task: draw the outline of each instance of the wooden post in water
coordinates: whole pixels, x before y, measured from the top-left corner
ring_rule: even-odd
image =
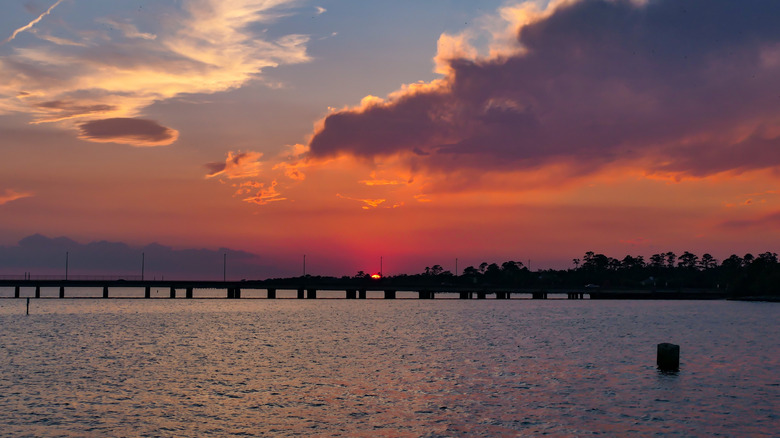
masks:
[[[35,298],[40,298],[40,286],[36,285],[35,292]]]
[[[26,302],[26,315],[29,315],[29,309],[30,299],[31,298],[27,297]]]
[[[15,298],[19,298],[20,296],[20,286],[15,286],[14,291],[14,296]]]
[[[270,299],[276,299],[276,289],[274,288],[268,288],[267,291],[267,298]]]
[[[59,298],[64,298],[65,296],[65,290],[64,286],[60,286],[59,291]]]
[[[679,345],[668,343],[661,343],[657,345],[657,365],[660,370],[668,372],[679,371],[679,357],[680,349]]]

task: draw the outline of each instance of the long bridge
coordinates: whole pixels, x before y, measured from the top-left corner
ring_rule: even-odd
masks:
[[[242,299],[242,291],[266,290],[265,296],[253,296],[252,298],[276,299],[279,291],[295,291],[297,299],[317,299],[319,291],[343,292],[346,299],[366,299],[369,291],[385,299],[396,299],[399,292],[411,293],[412,299],[416,293],[417,299],[433,299],[437,296],[456,294],[459,299],[510,299],[514,296],[524,296],[534,299],[547,299],[550,294],[564,295],[569,299],[631,299],[725,299],[725,293],[698,290],[690,291],[634,291],[578,289],[526,289],[501,286],[440,284],[436,285],[412,284],[389,284],[382,281],[368,281],[357,284],[353,281],[329,281],[305,278],[297,279],[266,280],[216,281],[177,280],[147,280],[129,277],[122,278],[94,277],[88,279],[70,278],[25,277],[21,278],[0,278],[0,288],[13,288],[13,295],[4,298],[97,298],[93,296],[73,295],[73,289],[82,289],[102,290],[101,298],[142,298],[141,296],[111,295],[111,291],[122,289],[144,289],[143,298],[151,299],[153,289],[167,291],[165,298],[197,298],[194,291],[224,291],[224,295],[216,298]],[[41,292],[43,288],[59,290],[56,296],[42,296]]]
[[[29,292],[23,296],[22,291],[35,291],[31,297],[42,298],[41,290],[45,288],[58,290],[58,296],[44,298],[87,298],[67,293],[69,289],[92,289],[102,290],[101,298],[119,298],[111,295],[111,291],[119,289],[143,289],[144,293],[143,298],[152,298],[152,290],[162,289],[168,291],[167,298],[196,298],[195,291],[200,290],[224,291],[223,299],[242,299],[242,291],[253,290],[266,290],[265,297],[258,298],[276,299],[280,290],[295,290],[297,299],[317,299],[319,291],[335,291],[344,292],[345,299],[366,299],[369,292],[379,292],[384,299],[396,299],[399,292],[410,292],[420,299],[434,299],[436,295],[455,294],[461,299],[484,299],[489,296],[499,299],[510,299],[512,295],[526,294],[536,299],[546,299],[549,292],[538,290],[521,290],[516,288],[451,285],[390,285],[379,282],[366,282],[357,286],[354,282],[336,282],[309,280],[294,281],[289,279],[281,280],[204,281],[190,280],[145,280],[125,278],[80,279],[25,278],[20,279],[0,279],[0,288],[13,288],[13,298],[29,297]],[[586,293],[581,291],[564,291],[569,299],[584,299]],[[142,298],[140,297],[128,297],[122,294],[121,298]]]

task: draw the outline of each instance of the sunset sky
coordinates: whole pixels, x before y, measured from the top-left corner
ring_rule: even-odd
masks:
[[[0,15],[0,273],[57,270],[43,256],[71,251],[71,272],[133,272],[142,252],[181,257],[177,275],[222,277],[222,254],[232,250],[229,275],[261,278],[301,274],[304,253],[309,274],[340,275],[378,271],[381,256],[385,274],[416,273],[436,263],[450,270],[484,262],[531,261],[532,269],[572,267],[572,259],[590,250],[616,257],[686,251],[723,257],[780,250],[780,3],[775,0],[590,0],[576,1],[434,0],[425,1],[306,0],[22,0],[3,3]],[[146,272],[169,273],[167,264],[150,256]],[[97,258],[96,244],[124,255],[111,264],[111,250]]]

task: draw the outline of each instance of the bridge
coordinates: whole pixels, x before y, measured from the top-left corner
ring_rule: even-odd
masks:
[[[92,296],[79,296],[67,291],[77,289],[81,290],[85,288],[102,290],[101,298],[120,298],[110,294],[118,289],[144,289],[143,298],[152,299],[152,290],[162,289],[168,292],[166,298],[196,298],[195,291],[203,290],[224,291],[224,299],[242,299],[242,291],[253,290],[266,290],[265,297],[259,298],[276,299],[280,290],[295,290],[297,299],[317,299],[319,291],[335,291],[344,292],[344,299],[366,299],[368,292],[379,292],[384,299],[396,299],[399,292],[409,292],[417,295],[417,299],[434,299],[437,295],[456,294],[459,299],[485,299],[489,297],[497,299],[509,299],[513,296],[524,295],[534,299],[546,299],[551,292],[540,290],[527,290],[499,286],[427,285],[401,285],[370,281],[359,282],[351,281],[338,282],[304,279],[221,281],[167,280],[145,280],[129,276],[124,278],[114,277],[71,278],[37,277],[25,276],[21,278],[0,278],[0,288],[13,288],[13,298],[33,297],[42,299],[41,289],[46,288],[58,290],[58,296],[42,298],[95,298]],[[560,290],[551,293],[565,294],[568,299],[584,299],[588,292],[571,290]],[[141,298],[140,294],[136,297],[121,296],[121,298]],[[28,292],[23,297],[22,291]]]

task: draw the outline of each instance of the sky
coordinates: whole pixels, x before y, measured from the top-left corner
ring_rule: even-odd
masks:
[[[3,3],[0,18],[0,274],[60,273],[67,251],[71,274],[139,272],[143,253],[146,274],[221,279],[226,257],[228,278],[266,278],[302,274],[304,254],[307,275],[341,275],[382,270],[385,274],[417,273],[436,263],[451,271],[484,262],[520,261],[534,269],[566,269],[588,250],[618,258],[666,252],[709,253],[721,260],[732,254],[777,252],[780,245],[780,26],[780,3],[773,0],[592,0],[570,1],[444,0],[376,2],[357,0],[124,0],[23,0]]]

